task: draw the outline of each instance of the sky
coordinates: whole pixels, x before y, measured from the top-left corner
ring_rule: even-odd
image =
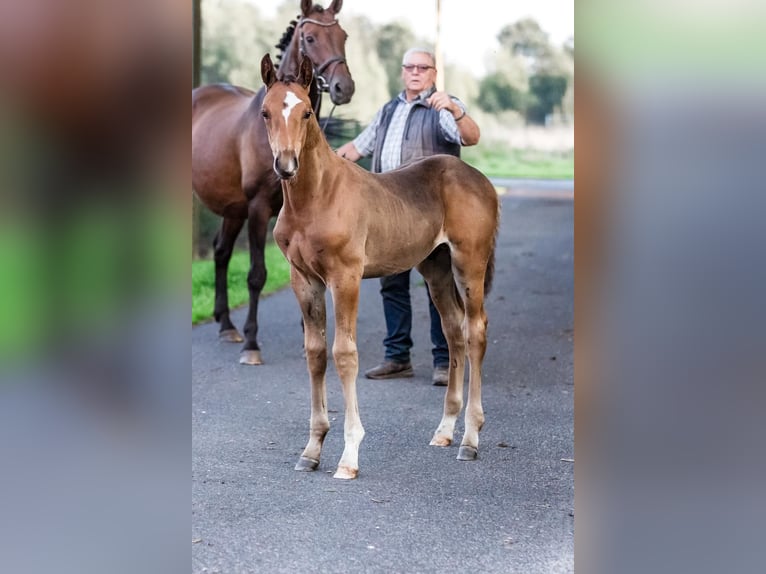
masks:
[[[555,45],[560,45],[569,38],[574,36],[574,0],[441,0],[442,14],[442,35],[446,61],[476,70],[479,76],[486,72],[485,62],[486,56],[500,49],[496,37],[501,28],[525,17],[534,17]],[[406,22],[415,33],[431,41],[435,40],[436,22],[435,9],[437,0],[345,0],[339,18],[343,21],[343,16],[362,14],[378,25],[396,20]],[[269,17],[276,15],[276,7],[282,4],[285,0],[251,0]],[[331,0],[314,0],[327,7]],[[299,0],[294,3],[299,7]]]

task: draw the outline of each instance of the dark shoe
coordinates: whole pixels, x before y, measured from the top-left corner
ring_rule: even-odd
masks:
[[[385,360],[382,364],[370,369],[365,372],[365,377],[371,379],[385,379],[408,378],[413,377],[414,373],[412,367],[411,362],[401,363],[389,360]]]
[[[434,386],[447,386],[448,382],[448,377],[449,371],[448,367],[436,366],[433,372],[432,382]]]

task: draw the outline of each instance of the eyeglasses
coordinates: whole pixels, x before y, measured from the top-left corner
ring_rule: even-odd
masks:
[[[401,67],[408,72],[412,72],[416,67],[419,72],[423,73],[431,69],[434,69],[434,66],[426,65],[418,65],[406,64]]]

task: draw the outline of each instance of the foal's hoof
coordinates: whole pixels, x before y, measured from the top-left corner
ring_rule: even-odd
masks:
[[[305,472],[315,471],[318,467],[320,461],[310,458],[301,456],[298,462],[295,467],[295,470]]]
[[[356,479],[358,475],[358,469],[351,468],[347,466],[339,466],[334,474],[334,478],[347,480]]]
[[[430,446],[449,447],[452,443],[452,439],[446,435],[435,434],[430,442]]]
[[[240,333],[235,329],[227,329],[219,332],[219,340],[222,342],[236,343],[240,343],[244,341],[244,340]]]
[[[241,352],[239,362],[240,364],[253,365],[259,365],[263,364],[260,350],[246,350]]]
[[[457,460],[466,461],[472,461],[478,459],[478,451],[475,447],[467,445],[462,445],[459,449],[457,457]]]

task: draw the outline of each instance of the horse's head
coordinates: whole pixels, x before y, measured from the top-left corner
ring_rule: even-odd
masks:
[[[307,57],[302,57],[297,78],[277,80],[276,71],[269,54],[265,54],[261,63],[261,75],[267,90],[262,103],[261,113],[266,125],[268,138],[274,158],[273,169],[282,180],[292,178],[298,171],[300,154],[306,138],[309,123],[312,119],[313,111],[309,97],[308,90],[313,78],[312,63]]]
[[[354,94],[355,86],[346,61],[345,48],[347,34],[337,21],[336,16],[341,9],[344,0],[334,0],[328,8],[312,4],[312,0],[301,0],[301,16],[296,26],[295,41],[298,45],[297,62],[299,66],[303,55],[307,56],[311,61],[321,90],[328,92],[333,103],[337,105],[348,103]]]

